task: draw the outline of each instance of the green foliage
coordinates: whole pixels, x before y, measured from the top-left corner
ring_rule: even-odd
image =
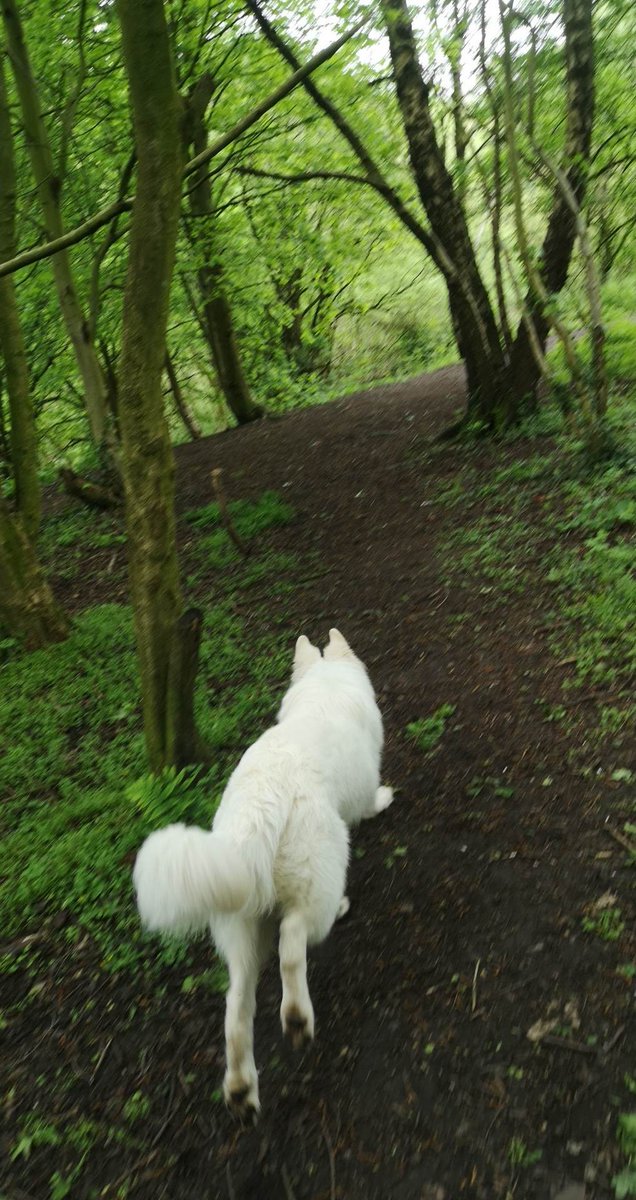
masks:
[[[127,606],[101,605],[77,616],[67,641],[28,655],[12,650],[0,667],[0,789],[5,800],[0,815],[0,852],[11,867],[0,884],[0,917],[6,941],[36,929],[63,913],[62,938],[69,950],[87,932],[98,947],[102,967],[112,971],[131,966],[147,955],[132,902],[130,872],[135,851],[150,830],[178,819],[209,827],[225,779],[239,753],[273,715],[275,691],[289,670],[289,649],[272,636],[246,638],[242,621],[234,614],[234,589],[245,585],[264,586],[268,597],[284,582],[281,573],[292,561],[266,553],[236,566],[224,584],[227,595],[206,609],[195,704],[199,729],[215,758],[205,770],[166,770],[157,776],[146,775],[131,613]],[[291,519],[292,509],[270,492],[255,503],[237,506],[245,537]],[[75,513],[67,520],[57,519],[46,533],[51,554],[74,549],[85,554],[85,538],[95,538],[94,525]],[[193,522],[193,553],[198,553],[213,514]],[[185,954],[175,943],[165,943],[158,953],[162,961],[174,961]],[[19,955],[3,959],[1,969],[15,970],[23,961]]]
[[[508,1152],[508,1157],[512,1167],[528,1167],[534,1164],[540,1160],[543,1152],[539,1149],[533,1150],[529,1150],[522,1139],[514,1136],[509,1143]]]
[[[43,1120],[36,1114],[31,1114],[23,1124],[17,1140],[11,1150],[10,1155],[11,1159],[29,1158],[33,1150],[43,1147],[51,1147],[59,1145],[62,1139],[56,1127],[49,1122]]]
[[[189,975],[184,978],[180,990],[185,994],[189,994],[200,988],[216,993],[225,994],[229,985],[229,976],[224,963],[218,962],[215,966],[202,972],[198,976]]]
[[[456,712],[456,706],[449,704],[442,704],[431,716],[417,720],[407,725],[407,734],[424,754],[430,754],[436,749],[444,733],[448,720]]]
[[[210,806],[210,798],[204,785],[197,787],[197,781],[201,775],[201,770],[185,768],[179,771],[172,767],[166,767],[158,774],[146,774],[141,776],[125,788],[125,798],[150,828],[160,827],[171,822],[177,809],[181,819],[187,822],[196,822],[201,808],[205,805]]]
[[[612,1181],[614,1189],[616,1200],[623,1200],[630,1196],[636,1196],[636,1112],[619,1113],[618,1124],[618,1138],[621,1149],[628,1158],[627,1166]]]
[[[449,584],[459,585],[467,573],[483,582],[480,590],[486,604],[507,604],[523,592],[531,596],[534,585],[527,568],[529,547],[534,570],[554,586],[554,605],[542,616],[552,648],[559,659],[573,660],[574,676],[569,684],[612,685],[612,702],[599,710],[599,738],[626,727],[636,710],[629,689],[636,663],[634,541],[636,526],[636,440],[633,423],[633,391],[616,400],[613,423],[616,451],[608,460],[590,465],[580,459],[577,446],[563,440],[546,453],[542,434],[540,455],[532,453],[535,424],[525,425],[523,437],[532,439],[516,461],[501,468],[494,463],[484,482],[472,466],[472,452],[466,452],[464,464],[450,486],[445,484],[436,500],[451,507],[472,496],[478,508],[468,510],[465,526],[441,542],[440,554],[447,566]],[[547,720],[568,722],[568,704],[543,701]]]
[[[608,321],[606,331],[606,343],[605,347],[606,365],[609,384],[615,387],[626,383],[633,384],[636,380],[636,322],[629,317],[624,316]],[[565,361],[564,351],[560,343],[549,352],[548,360],[553,370],[555,381],[562,385],[570,385],[570,373]],[[592,348],[590,336],[586,334],[576,341],[575,351],[585,379],[591,380],[592,362]]]
[[[605,941],[616,941],[622,936],[625,925],[619,908],[606,908],[582,918],[582,927],[587,932],[593,933]]]
[[[145,1117],[150,1110],[151,1106],[150,1099],[140,1091],[135,1091],[123,1105],[122,1114],[125,1120],[131,1124]]]
[[[292,506],[286,502],[276,492],[268,491],[262,494],[257,501],[238,500],[229,503],[228,509],[234,525],[239,535],[247,541],[267,529],[289,523],[295,516]],[[202,529],[221,527],[222,523],[218,503],[210,503],[186,514],[186,520],[196,528]]]

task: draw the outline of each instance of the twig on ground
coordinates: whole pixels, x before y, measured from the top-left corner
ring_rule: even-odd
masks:
[[[321,1129],[329,1157],[330,1171],[330,1196],[331,1200],[336,1200],[336,1181],[335,1156],[333,1147],[326,1122],[324,1104],[321,1107]]]
[[[107,1053],[114,1039],[111,1035],[100,1054],[94,1069],[89,1079],[89,1083],[92,1084],[103,1063]]]
[[[211,473],[212,483],[215,496],[219,509],[221,521],[228,534],[242,555],[246,557],[249,555],[249,548],[243,541],[236,529],[232,521],[229,511],[227,501],[222,483],[222,468],[214,468]]]
[[[296,1200],[290,1181],[288,1172],[285,1164],[283,1164],[281,1171],[281,1176],[285,1190],[286,1200]]]
[[[630,842],[628,838],[621,833],[608,826],[605,826],[605,831],[632,856],[636,858],[636,845]]]
[[[471,1005],[471,1012],[475,1012],[477,1001],[477,983],[480,965],[481,965],[481,959],[478,959],[476,963],[472,984]]]
[[[626,1024],[622,1024],[615,1032],[612,1036],[603,1046],[600,1051],[600,1055],[604,1057],[608,1055],[620,1039],[624,1033],[626,1028]]]
[[[541,1044],[582,1054],[589,1055],[595,1055],[599,1052],[597,1047],[555,1035],[549,1034],[541,1039]]]

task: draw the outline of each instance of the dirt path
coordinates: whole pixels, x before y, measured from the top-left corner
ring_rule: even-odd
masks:
[[[311,983],[318,1023],[316,1046],[298,1064],[282,1056],[277,1027],[278,985],[273,967],[263,984],[257,1028],[264,1114],[257,1130],[237,1134],[217,1115],[207,1149],[193,1137],[193,1177],[214,1177],[217,1194],[262,1200],[286,1196],[304,1200],[333,1196],[395,1200],[515,1197],[578,1199],[608,1195],[611,1086],[625,1066],[629,992],[615,987],[613,946],[581,935],[581,907],[607,886],[607,851],[594,788],[567,772],[561,733],[543,720],[536,706],[556,668],[545,651],[541,592],[490,613],[482,595],[461,586],[449,595],[436,549],[446,517],[431,500],[441,474],[453,479],[453,451],[423,468],[424,445],[462,410],[462,375],[454,368],[187,448],[177,477],[181,505],[201,503],[201,477],[211,465],[223,466],[231,495],[254,495],[271,486],[289,496],[299,521],[276,540],[280,547],[314,552],[328,573],[295,594],[287,607],[290,637],[303,630],[316,639],[337,623],[368,663],[387,722],[386,777],[401,793],[387,816],[359,831],[351,874],[352,914],[314,956]],[[428,761],[404,738],[405,725],[445,703],[456,705],[456,717],[440,751]],[[537,1047],[525,1035],[545,1015],[555,1018],[569,1046]],[[601,1055],[592,1046],[608,1043],[619,1033],[612,1052]],[[487,472],[494,452],[485,448],[481,463]],[[452,616],[469,614],[452,634]]]
[[[457,367],[182,447],[177,451],[177,495],[181,513],[210,500],[209,470],[222,466],[229,497],[253,497],[273,488],[291,500],[296,521],[272,532],[273,548],[312,558],[283,608],[291,645],[299,631],[321,640],[336,623],[369,666],[386,722],[385,779],[399,790],[390,812],[357,832],[350,876],[351,913],[312,957],[309,980],[318,1024],[315,1045],[298,1060],[281,1045],[278,1022],[279,986],[273,963],[260,987],[256,1037],[263,1115],[256,1129],[237,1130],[214,1095],[222,1075],[222,998],[174,991],[168,971],[165,997],[147,996],[152,1017],[134,1037],[117,1035],[86,1102],[115,1089],[130,1057],[144,1056],[156,1101],[143,1129],[144,1147],[131,1195],[146,1200],[417,1200],[609,1200],[616,1162],[614,1094],[628,1068],[633,1029],[630,988],[618,985],[614,969],[626,950],[581,933],[583,906],[616,883],[616,867],[625,857],[603,834],[604,799],[594,778],[583,779],[570,769],[560,728],[545,721],[537,705],[559,673],[545,646],[542,583],[501,608],[467,580],[448,585],[439,547],[459,515],[435,502],[441,481],[454,479],[457,451],[426,457],[426,446],[462,409],[464,383]],[[450,704],[456,710],[438,751],[427,759],[405,735],[406,724]],[[555,1021],[553,1045],[532,1043],[526,1031],[546,1016]],[[496,454],[486,445],[474,461],[486,473]],[[204,945],[197,953],[202,969],[210,957]],[[92,1182],[105,1182],[96,1163]]]

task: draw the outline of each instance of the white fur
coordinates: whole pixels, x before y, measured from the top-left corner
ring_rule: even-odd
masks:
[[[282,987],[281,1022],[295,1047],[314,1036],[314,1016],[306,978],[306,945],[321,941],[349,905],[344,893],[349,847],[348,827],[387,808],[393,799],[392,789],[380,786],[380,762],[383,740],[382,721],[366,671],[338,630],[332,629],[324,655],[303,636],[297,641],[291,686],[284,697],[276,723],[246,751],[229,780],[210,832],[175,824],[150,835],[140,850],[133,873],[142,923],[152,930],[181,933],[203,928],[209,923],[218,949],[228,963],[230,977],[225,1022],[227,1067],[224,1084],[225,1100],[239,1117],[253,1116],[259,1109],[258,1080],[253,1053],[253,1023],[258,975],[280,922],[279,952]]]

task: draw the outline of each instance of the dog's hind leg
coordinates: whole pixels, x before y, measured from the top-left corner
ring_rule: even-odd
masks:
[[[279,952],[281,977],[283,990],[281,1009],[281,1020],[283,1032],[290,1040],[294,1048],[299,1049],[314,1036],[314,1014],[307,983],[307,923],[302,913],[297,909],[289,912],[283,917],[280,928]]]
[[[259,1110],[258,1078],[253,1051],[253,1024],[256,1005],[256,990],[259,972],[271,944],[272,923],[268,920],[246,919],[236,916],[225,922],[222,948],[228,964],[230,982],[226,1002],[225,1032],[226,1046],[226,1070],[223,1087],[225,1100],[232,1113],[243,1121],[254,1120]]]
[[[366,818],[371,818],[386,810],[392,803],[394,799],[393,789],[386,786],[380,786],[375,793],[370,809],[365,815]]]

